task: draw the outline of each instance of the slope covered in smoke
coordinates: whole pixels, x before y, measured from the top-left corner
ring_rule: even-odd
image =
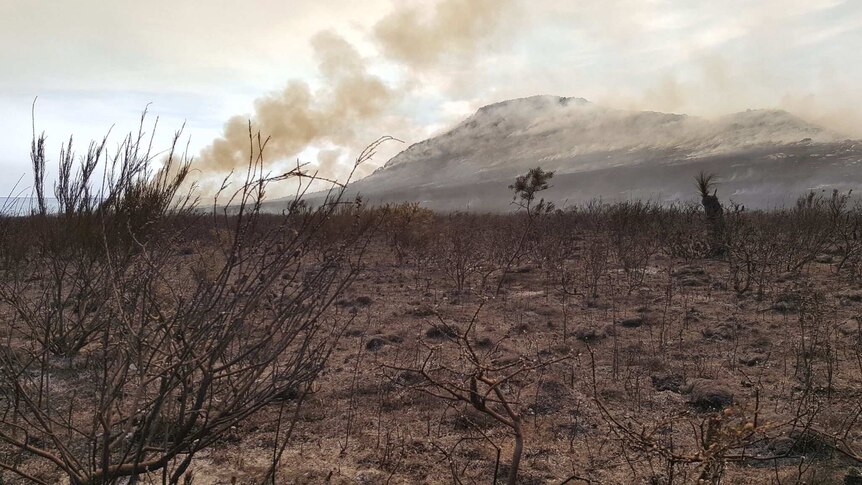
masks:
[[[439,209],[505,209],[507,201],[506,185],[517,175],[534,166],[556,171],[554,186],[546,195],[560,201],[578,202],[597,197],[612,199],[635,197],[668,200],[691,197],[691,178],[701,170],[718,173],[724,183],[723,192],[741,202],[758,206],[784,204],[808,189],[851,188],[861,179],[850,169],[861,157],[862,147],[780,110],[752,110],[711,120],[676,114],[608,109],[579,98],[536,96],[493,104],[482,108],[449,131],[409,147],[370,176],[351,185],[351,190],[374,202],[418,201]]]
[[[682,115],[607,109],[593,104],[581,98],[562,98],[550,96],[538,96],[508,101],[486,106],[447,133],[414,145],[388,162],[385,167],[390,168],[401,164],[441,157],[465,157],[467,162],[478,161],[482,168],[504,165],[522,157],[538,160],[569,160],[557,168],[570,171],[595,167],[586,160],[578,159],[581,155],[605,151],[632,151],[644,149],[671,149],[686,150],[693,156],[722,153],[758,145],[795,142],[807,138],[819,141],[836,141],[836,137],[783,111],[755,110],[736,114],[713,121]],[[492,154],[496,156],[494,161],[482,160]],[[472,155],[480,158],[474,161]]]

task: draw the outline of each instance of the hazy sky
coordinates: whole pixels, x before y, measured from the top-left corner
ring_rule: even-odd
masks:
[[[81,146],[114,125],[115,133],[131,129],[148,102],[164,140],[185,121],[191,147],[205,174],[226,169],[242,148],[238,134],[248,118],[273,136],[272,169],[276,170],[299,157],[339,176],[358,149],[381,135],[392,135],[412,144],[464,117],[483,104],[542,93],[582,97],[608,106],[713,115],[753,108],[783,108],[849,135],[862,136],[862,61],[862,3],[858,0],[491,0],[314,0],[202,1],[0,0],[0,193],[7,194],[20,176],[29,173],[30,109],[37,95],[36,127],[48,133],[48,152],[55,161],[60,143],[73,133]],[[378,165],[406,145],[391,145],[375,159]]]

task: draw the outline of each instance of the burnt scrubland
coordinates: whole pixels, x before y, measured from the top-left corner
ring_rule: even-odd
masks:
[[[536,168],[499,190],[515,196],[509,214],[436,213],[410,203],[370,208],[335,184],[325,202],[313,206],[296,201],[281,214],[262,213],[262,201],[270,184],[307,177],[299,170],[273,179],[262,169],[266,140],[250,135],[252,151],[245,184],[207,203],[182,196],[190,163],[179,151],[171,150],[169,169],[153,170],[147,141],[139,134],[129,136],[113,156],[96,142],[77,163],[70,143],[59,158],[56,211],[46,210],[44,138],[33,140],[37,209],[32,215],[0,217],[0,483],[366,483],[775,483],[861,483],[862,442],[862,210],[844,193],[803,194],[794,207],[754,212],[724,199],[714,177],[692,174],[692,202],[666,206],[636,201],[559,208],[541,198],[553,175]]]

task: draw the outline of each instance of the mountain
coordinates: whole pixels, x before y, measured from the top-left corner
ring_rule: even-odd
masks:
[[[718,174],[719,197],[757,207],[787,205],[808,190],[847,190],[862,186],[862,141],[850,140],[779,110],[751,110],[715,119],[645,111],[618,110],[599,106],[580,98],[538,96],[495,103],[482,108],[449,131],[409,147],[366,178],[350,184],[350,195],[358,193],[372,203],[415,201],[439,210],[506,210],[512,197],[506,187],[517,175],[537,166],[556,172],[552,188],[541,195],[559,205],[584,202],[596,198],[607,200],[638,198],[664,202],[695,199],[694,176],[701,171]]]

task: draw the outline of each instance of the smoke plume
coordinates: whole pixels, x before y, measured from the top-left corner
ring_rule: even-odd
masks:
[[[267,147],[267,158],[271,160],[292,157],[311,144],[322,142],[351,147],[374,140],[357,140],[357,128],[364,123],[378,118],[397,101],[398,93],[368,71],[364,60],[352,45],[335,33],[322,32],[315,35],[311,42],[317,62],[323,86],[314,92],[305,81],[291,80],[284,89],[257,99],[254,104],[254,112],[250,119],[254,131],[271,138]],[[225,172],[236,168],[247,162],[249,150],[248,128],[249,118],[244,116],[233,116],[225,125],[223,134],[202,151],[197,167],[205,173],[212,171]],[[328,171],[321,176],[331,177],[339,175],[330,154],[329,162],[320,166]]]
[[[514,4],[514,0],[443,0],[436,4],[431,15],[425,15],[418,7],[395,10],[381,20],[375,27],[374,33],[385,55],[394,60],[415,68],[426,68],[431,67],[446,57],[455,56],[462,58],[471,58],[499,29],[500,25],[511,11]]]
[[[369,62],[350,43],[336,33],[326,31],[316,34],[311,40],[322,87],[313,91],[306,81],[291,80],[283,90],[256,99],[252,116],[234,116],[225,123],[223,134],[202,151],[196,165],[203,177],[244,167],[249,153],[248,124],[250,120],[254,132],[270,137],[266,150],[267,160],[286,160],[311,146],[319,149],[314,169],[322,178],[335,179],[344,176],[350,169],[341,162],[351,158],[370,142],[382,135],[402,136],[415,130],[404,118],[391,114],[406,94],[423,87],[421,77],[413,72],[419,68],[429,68],[447,59],[470,59],[499,28],[515,0],[441,0],[426,17],[415,7],[398,7],[375,25],[373,35],[386,61],[406,69],[399,85],[393,87],[368,71]],[[367,168],[356,174],[362,176]]]

